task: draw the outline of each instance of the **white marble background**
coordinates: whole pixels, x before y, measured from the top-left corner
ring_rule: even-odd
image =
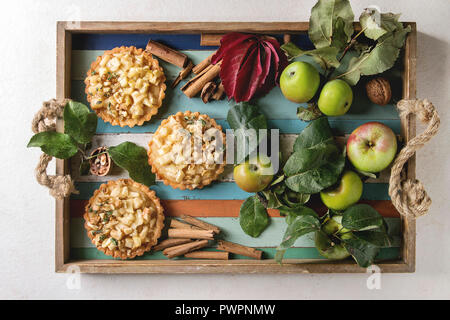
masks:
[[[33,172],[40,153],[39,149],[26,149],[25,145],[31,136],[30,121],[42,102],[55,96],[55,66],[56,20],[194,21],[307,21],[314,1],[287,0],[281,1],[243,0],[223,1],[119,1],[115,0],[99,1],[1,1],[0,22],[2,33],[0,43],[0,222],[0,298],[91,299],[108,298],[165,299],[278,299],[347,298],[351,299],[412,298],[450,298],[450,252],[449,171],[450,161],[449,157],[450,83],[449,78],[450,4],[448,0],[409,1],[376,0],[352,1],[354,12],[358,15],[367,5],[376,4],[384,11],[402,12],[404,21],[416,21],[418,28],[418,69],[417,75],[418,97],[431,99],[440,113],[442,121],[441,132],[418,154],[417,176],[424,183],[433,199],[433,204],[429,215],[420,219],[417,224],[417,265],[415,274],[382,274],[381,290],[367,290],[366,275],[343,274],[301,275],[81,275],[81,289],[69,290],[66,285],[67,275],[54,273],[54,202],[46,190],[35,182]]]

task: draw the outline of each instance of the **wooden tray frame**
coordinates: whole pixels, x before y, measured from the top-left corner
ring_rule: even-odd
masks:
[[[366,269],[358,267],[352,260],[338,262],[325,260],[286,259],[281,267],[273,260],[245,260],[211,261],[189,260],[132,260],[128,261],[108,260],[70,260],[70,228],[69,197],[62,200],[56,200],[55,272],[71,272],[75,268],[84,273],[365,273]],[[208,33],[216,34],[237,31],[255,33],[282,33],[294,34],[307,32],[310,23],[304,22],[191,22],[187,23],[179,22],[75,22],[58,21],[57,26],[57,99],[70,98],[72,33]],[[415,272],[415,252],[416,230],[415,220],[402,218],[402,236],[401,259],[391,261],[387,261],[377,264],[381,272],[398,273]],[[406,22],[412,29],[407,38],[404,52],[403,99],[416,99],[416,24],[412,22]],[[413,114],[406,119],[401,119],[401,134],[407,143],[416,135],[415,118]],[[56,174],[61,175],[70,174],[69,161],[56,159]],[[409,179],[415,179],[415,156],[408,161],[405,173]],[[58,131],[63,132],[63,121],[58,119],[57,126]],[[355,23],[355,28],[360,28],[359,24]]]

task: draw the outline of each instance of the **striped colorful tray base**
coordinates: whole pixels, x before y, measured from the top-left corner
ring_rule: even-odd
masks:
[[[271,222],[268,228],[257,238],[248,237],[240,228],[238,217],[240,204],[250,195],[238,188],[232,180],[231,170],[229,166],[220,180],[201,190],[175,190],[159,182],[152,188],[162,200],[167,218],[188,214],[205,220],[220,227],[223,231],[222,237],[227,240],[264,250],[264,258],[274,258],[275,248],[280,242],[286,226],[284,220],[276,210],[269,210]],[[71,82],[71,98],[88,104],[86,100],[84,79],[92,61],[105,50],[120,46],[134,46],[144,48],[150,38],[164,43],[187,54],[194,64],[201,61],[210,54],[216,47],[200,47],[200,35],[122,34],[73,34]],[[226,100],[205,104],[198,98],[189,99],[179,90],[182,84],[173,90],[168,87],[163,105],[156,118],[142,126],[133,128],[113,126],[98,119],[97,134],[93,141],[93,148],[102,145],[115,145],[124,141],[132,141],[147,148],[148,141],[163,119],[179,111],[191,110],[207,114],[215,119],[224,129],[229,128],[226,118],[230,103]],[[86,202],[101,183],[107,180],[126,177],[126,173],[115,167],[112,174],[106,178],[91,176],[78,177],[77,170],[71,171],[80,194],[71,196],[70,205],[70,227],[71,258],[79,260],[88,259],[112,259],[96,249],[90,241],[83,226],[82,216]],[[400,120],[393,104],[382,107],[370,103],[365,95],[363,87],[357,87],[353,104],[348,114],[335,119],[330,119],[330,124],[337,136],[351,133],[357,126],[369,121],[381,121],[400,134]],[[298,105],[288,101],[283,97],[279,88],[275,88],[266,96],[260,99],[256,103],[269,120],[269,127],[280,129],[280,136],[282,152],[288,154],[296,135],[308,124],[296,118],[296,109]],[[387,179],[365,184],[362,201],[375,207],[388,221],[390,233],[395,239],[393,247],[381,249],[378,260],[392,260],[399,257],[401,227],[399,214],[392,205],[389,197]],[[287,251],[285,258],[308,259],[323,259],[316,250],[311,236],[305,236],[297,240],[293,248]],[[179,72],[178,68],[161,61],[169,84],[173,81]],[[308,205],[321,214],[326,210],[318,198],[313,198]],[[303,48],[311,48],[307,36],[297,35],[294,40]],[[166,259],[160,252],[150,253],[136,259]],[[75,160],[71,167],[79,168]],[[233,258],[246,258],[235,255]]]

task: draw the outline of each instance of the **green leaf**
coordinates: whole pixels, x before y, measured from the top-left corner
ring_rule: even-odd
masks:
[[[360,239],[347,239],[343,241],[343,245],[352,256],[360,267],[366,268],[373,264],[373,262],[380,250],[380,248],[370,243]]]
[[[286,190],[283,195],[283,202],[290,208],[296,208],[301,207],[309,201],[311,195],[309,194],[300,193],[289,190]]]
[[[293,43],[291,42],[289,42],[282,45],[281,44],[281,49],[285,52],[289,60],[291,60],[304,54],[305,52]]]
[[[298,107],[297,110],[297,116],[300,120],[305,121],[310,121],[315,120],[323,116],[322,112],[318,108],[317,104],[313,103],[309,104],[307,108],[302,107]]]
[[[266,200],[267,200],[267,208],[270,209],[276,209],[284,205],[283,204],[278,198],[278,195],[274,192],[270,190],[265,190],[267,191],[262,191]]]
[[[258,107],[245,102],[242,102],[230,108],[227,115],[227,120],[230,127],[234,132],[236,138],[237,158],[238,163],[242,162],[247,156],[255,150],[250,148],[243,153],[243,146],[249,146],[251,139],[245,134],[247,130],[254,129],[256,134],[256,142],[259,143],[263,137],[259,134],[259,130],[268,128],[266,116],[260,112]]]
[[[319,0],[312,9],[309,24],[309,37],[317,49],[318,48],[333,46],[341,50],[345,44],[350,41],[353,30],[354,15],[349,0]]]
[[[305,209],[305,213],[299,213],[296,217],[292,219],[286,230],[281,243],[277,249],[277,253],[275,258],[278,263],[281,263],[284,252],[293,245],[298,238],[309,233],[314,232],[320,230],[320,222],[318,218],[309,212],[309,210]]]
[[[377,229],[375,230],[361,231],[353,232],[353,235],[360,239],[370,243],[376,246],[383,247],[391,247],[392,245],[392,240],[389,236],[386,231],[384,231],[381,229]]]
[[[362,231],[380,228],[383,226],[383,219],[381,215],[374,209],[370,205],[364,204],[356,204],[346,209],[343,215],[342,222],[342,226],[353,231]]]
[[[352,57],[349,61],[348,67],[340,74],[335,78],[341,78],[348,82],[351,85],[356,85],[359,80],[361,75],[372,75],[384,72],[392,67],[399,56],[400,50],[403,46],[408,32],[410,32],[410,25],[406,28],[399,29],[394,32],[386,34],[378,39],[377,45],[370,51],[365,51],[357,57]]]
[[[287,177],[285,181],[286,186],[294,191],[307,194],[312,194],[320,191],[335,184],[344,168],[345,162],[345,152],[339,152],[339,149],[334,145],[330,144],[320,149],[302,149],[293,153],[286,163],[283,169]]]
[[[76,143],[69,135],[52,131],[45,132],[41,132],[34,135],[30,140],[27,147],[40,147],[42,151],[48,155],[61,159],[67,159],[73,156],[78,152],[78,148]]]
[[[340,63],[337,58],[337,55],[340,49],[333,47],[325,47],[317,49],[304,51],[299,48],[293,43],[289,42],[289,43],[282,45],[281,47],[287,55],[289,60],[299,57],[303,55],[308,55],[313,57],[314,61],[320,65],[322,69],[326,70],[332,67],[337,68]]]
[[[257,197],[258,196],[251,196],[245,200],[240,209],[239,221],[241,227],[244,232],[252,237],[258,237],[264,230],[268,226],[269,222],[269,218],[266,210]]]
[[[330,144],[334,144],[334,138],[332,134],[331,129],[329,125],[327,117],[322,117],[312,121],[299,135],[296,139],[294,145],[294,152],[305,148],[310,149],[318,149]]]
[[[148,157],[145,148],[139,146],[131,142],[123,142],[117,146],[109,147],[108,152],[113,161],[120,167],[128,171],[130,178],[139,183],[141,183],[147,186],[152,186],[155,182],[155,175],[151,172],[151,168],[148,162]]]
[[[353,169],[359,173],[359,174],[368,178],[377,179],[379,177],[379,173],[373,173],[359,170],[355,168]]]
[[[399,21],[400,14],[386,13],[380,13],[376,10],[372,8],[366,8],[361,14],[359,18],[360,23],[366,37],[370,39],[376,40],[387,33],[392,32],[403,27]]]
[[[287,207],[280,208],[280,213],[284,215],[286,215],[286,222],[288,225],[292,224],[298,216],[303,216],[308,215],[316,218],[319,219],[319,218],[316,212],[310,208],[305,206],[300,206],[302,207],[292,208],[285,208]]]
[[[64,129],[65,133],[69,135],[80,144],[85,144],[90,142],[96,131],[97,125],[97,117],[95,113],[89,111],[88,107],[81,103],[72,101],[69,101],[64,108]]]
[[[84,161],[82,160],[80,164],[79,171],[80,176],[87,175],[89,174],[90,168],[90,162],[88,161]]]

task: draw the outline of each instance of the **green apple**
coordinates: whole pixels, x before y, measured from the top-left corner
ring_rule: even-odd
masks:
[[[326,83],[322,89],[319,97],[318,104],[320,111],[324,114],[328,116],[337,116],[344,115],[349,109],[352,103],[353,99],[353,93],[351,87],[344,81],[339,79],[335,79]]]
[[[394,132],[387,126],[379,122],[368,122],[355,129],[350,136],[347,142],[347,154],[348,158],[355,168],[361,171],[376,173],[381,171],[388,167],[395,157],[397,150],[397,141]]]
[[[350,170],[344,172],[342,176],[338,186],[333,189],[327,189],[319,193],[323,203],[329,208],[336,210],[343,210],[354,204],[358,202],[361,197],[363,189],[363,184],[358,174]]]
[[[234,179],[237,185],[243,190],[247,192],[258,192],[263,190],[269,185],[273,178],[274,173],[272,168],[271,163],[269,158],[265,156],[259,156],[251,159],[243,163],[236,166],[233,171]]]
[[[320,84],[320,77],[318,71],[310,64],[299,60],[288,65],[283,71],[280,77],[280,87],[283,94],[290,101],[297,103],[303,103],[311,100],[314,96]]]
[[[350,232],[350,230],[343,227],[342,224],[342,216],[338,215],[335,215],[330,218],[328,218],[322,226],[322,230],[328,235],[338,234],[341,235],[346,234]]]
[[[344,259],[350,256],[350,254],[345,248],[342,244],[338,244],[333,241],[323,232],[319,231],[315,233],[315,245],[317,249],[321,255],[328,259],[339,260]]]

